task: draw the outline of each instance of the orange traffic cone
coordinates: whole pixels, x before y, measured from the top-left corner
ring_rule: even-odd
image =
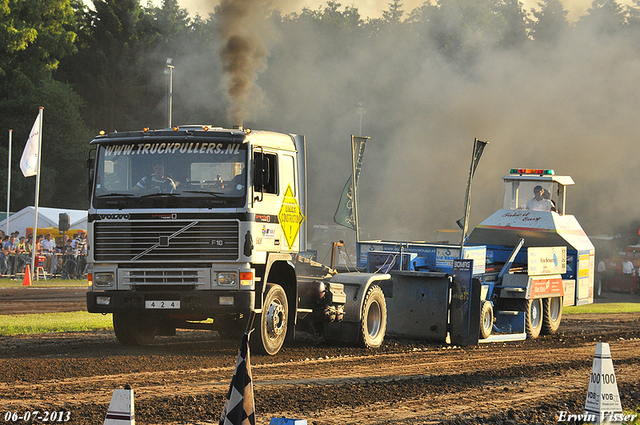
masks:
[[[30,266],[31,265],[27,264],[25,270],[25,272],[23,282],[23,286],[31,286],[32,284],[32,279],[30,270]]]

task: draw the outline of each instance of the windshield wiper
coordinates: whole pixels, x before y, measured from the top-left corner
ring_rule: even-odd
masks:
[[[158,197],[173,197],[180,196],[180,193],[164,193],[158,192],[160,193],[153,193],[140,196],[139,198]]]
[[[194,193],[211,195],[218,198],[225,198],[225,196],[222,196],[223,194],[219,192],[214,192],[199,190],[185,190],[187,191],[183,191],[183,193]]]
[[[97,195],[96,198],[111,197],[130,197],[134,196],[134,194],[128,193],[109,193],[107,194]]]

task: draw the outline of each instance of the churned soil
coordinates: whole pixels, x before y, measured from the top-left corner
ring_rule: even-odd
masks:
[[[461,347],[417,341],[388,339],[381,349],[373,351],[347,346],[331,346],[307,334],[290,343],[275,357],[253,355],[251,359],[257,424],[266,425],[274,416],[306,419],[309,424],[322,425],[355,424],[557,424],[562,413],[577,415],[583,412],[597,342],[609,342],[623,408],[631,412],[640,408],[640,313],[565,316],[557,334],[532,340]],[[7,419],[6,413],[34,411],[61,412],[73,424],[99,424],[103,422],[114,389],[129,384],[135,393],[135,418],[137,424],[213,424],[217,422],[234,368],[239,346],[238,341],[223,340],[211,331],[180,331],[176,337],[158,337],[150,347],[128,348],[120,346],[111,331],[0,337],[0,422]],[[0,289],[0,310],[2,314],[49,311],[70,311],[84,309],[84,288],[57,289],[17,288],[12,290]],[[600,302],[640,302],[638,295],[605,293]]]

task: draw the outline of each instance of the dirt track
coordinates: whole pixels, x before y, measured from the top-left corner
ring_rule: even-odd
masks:
[[[566,316],[557,335],[529,341],[461,348],[412,341],[392,340],[386,342],[382,350],[373,352],[349,347],[332,347],[310,339],[296,340],[275,357],[252,356],[252,363],[258,424],[268,424],[271,417],[283,416],[307,419],[309,424],[325,425],[398,423],[403,424],[547,424],[556,423],[560,411],[580,415],[584,406],[596,342],[609,342],[624,410],[632,410],[640,406],[640,313],[601,316]],[[0,337],[0,419],[8,411],[47,410],[70,412],[71,424],[102,424],[114,388],[129,383],[135,392],[137,424],[216,424],[234,367],[238,346],[236,342],[219,340],[210,332],[182,332],[176,337],[162,338],[150,348],[129,349],[119,346],[111,332],[57,334],[22,337]],[[7,294],[0,290],[0,300],[4,309]],[[28,301],[29,311],[33,311],[34,303]]]

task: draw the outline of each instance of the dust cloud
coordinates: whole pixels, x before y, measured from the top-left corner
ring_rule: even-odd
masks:
[[[420,33],[424,28],[404,26],[372,37],[337,26],[315,24],[310,20],[297,20],[296,25],[260,24],[251,19],[265,17],[263,1],[225,1],[219,11],[236,15],[221,27],[227,41],[216,47],[230,53],[232,45],[243,47],[244,58],[223,55],[222,65],[210,57],[192,55],[190,64],[215,62],[201,82],[212,88],[206,90],[195,81],[182,83],[192,105],[205,105],[214,115],[214,124],[227,126],[241,120],[246,127],[306,135],[308,146],[309,224],[331,223],[341,190],[350,173],[350,135],[359,133],[361,116],[363,135],[371,137],[365,152],[359,188],[359,212],[362,238],[433,240],[438,229],[454,229],[464,210],[464,197],[474,137],[489,142],[475,174],[471,199],[471,228],[502,206],[502,178],[512,167],[553,168],[558,175],[571,175],[577,184],[568,190],[567,212],[574,215],[589,234],[607,233],[636,218],[640,209],[638,191],[640,148],[640,121],[635,118],[640,105],[640,54],[637,35],[600,31],[596,23],[580,26],[550,44],[528,43],[518,48],[499,48],[486,36],[470,30],[461,40],[463,54],[449,55]],[[229,107],[220,96],[212,96],[223,67],[229,75],[237,71],[249,71],[229,86],[241,101],[231,108],[231,124],[219,113]],[[254,11],[232,9],[239,5],[257,5]],[[233,30],[241,30],[242,41],[234,39]],[[188,66],[181,72],[189,76]],[[364,114],[357,107],[362,102]]]

